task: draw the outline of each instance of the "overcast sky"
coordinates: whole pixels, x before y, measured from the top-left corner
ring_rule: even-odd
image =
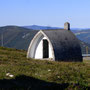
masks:
[[[25,26],[26,25],[35,25],[52,26],[63,27],[64,22],[68,22],[67,21],[71,23],[71,27],[78,28],[90,28],[90,0],[0,0],[0,26],[11,25]]]

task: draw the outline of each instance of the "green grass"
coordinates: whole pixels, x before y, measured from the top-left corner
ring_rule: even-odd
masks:
[[[71,90],[74,88],[76,90],[79,88],[81,88],[81,89],[90,87],[90,60],[85,60],[82,62],[60,62],[41,60],[27,59],[26,56],[26,51],[22,50],[12,49],[8,48],[0,47],[0,80],[6,79],[10,80],[8,79],[14,79],[18,76],[23,75],[35,78],[41,80],[45,81],[46,82],[53,82],[58,84],[67,83],[69,84],[68,88],[71,88]],[[10,73],[14,75],[14,77],[12,78],[11,78],[7,76],[6,77],[6,73]]]

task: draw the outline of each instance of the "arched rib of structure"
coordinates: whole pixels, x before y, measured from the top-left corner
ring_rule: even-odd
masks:
[[[28,52],[27,52],[27,58],[35,58],[35,59],[39,59],[39,58],[35,58],[35,53],[36,53],[36,50],[39,43],[40,43],[41,40],[45,37],[49,43],[49,44],[51,48],[51,54],[52,54],[52,57],[51,58],[52,58],[52,60],[55,60],[55,54],[54,54],[54,50],[51,42],[48,37],[41,29],[34,37],[31,42],[28,49]],[[43,56],[42,56],[43,57]],[[43,59],[43,58],[42,59]]]

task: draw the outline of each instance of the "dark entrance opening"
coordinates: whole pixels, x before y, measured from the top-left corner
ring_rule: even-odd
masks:
[[[43,39],[43,58],[48,58],[49,56],[49,48],[48,41],[45,39]]]

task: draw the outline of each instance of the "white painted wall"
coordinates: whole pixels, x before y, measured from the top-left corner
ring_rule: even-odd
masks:
[[[44,36],[40,41],[39,43],[38,41],[38,44],[36,48],[35,55],[35,59],[43,59],[43,39],[48,39]],[[53,56],[51,46],[49,42],[49,58],[53,58]]]
[[[49,58],[53,58],[52,49],[50,43],[49,44]]]
[[[42,43],[43,45],[42,39],[38,44],[38,45],[35,52],[35,59],[42,59],[43,53],[42,49],[43,51]]]

